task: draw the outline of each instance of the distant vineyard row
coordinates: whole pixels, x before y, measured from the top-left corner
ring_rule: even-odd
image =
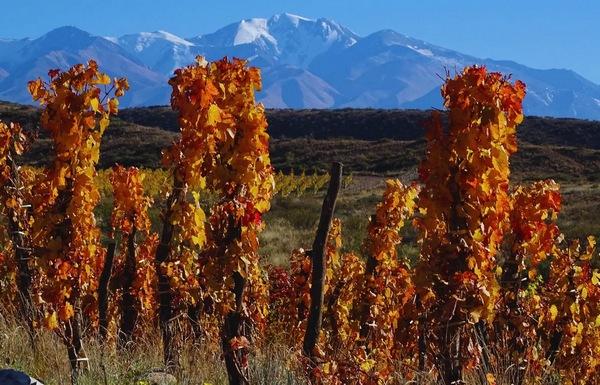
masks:
[[[322,191],[326,188],[330,178],[329,174],[308,174],[304,172],[299,174],[278,172],[274,174],[274,185],[273,194],[285,197],[292,195],[301,196],[307,193],[311,193],[315,194]],[[140,169],[140,178],[145,195],[157,201],[168,192],[169,188],[172,184],[172,175],[167,171],[163,169]],[[111,183],[115,170],[111,169],[107,169],[99,170],[95,178],[95,183],[98,187],[101,197],[113,197],[113,187]],[[43,173],[43,169],[33,167],[23,166],[23,172],[31,175],[34,179]],[[345,189],[351,185],[353,179],[352,175],[346,175],[343,180],[342,184]]]

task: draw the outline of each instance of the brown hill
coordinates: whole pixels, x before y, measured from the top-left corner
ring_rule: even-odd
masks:
[[[277,169],[292,170],[325,171],[332,160],[345,162],[347,171],[361,174],[392,175],[398,174],[415,175],[417,166],[424,153],[423,126],[431,112],[414,110],[360,110],[345,109],[341,110],[268,110],[269,130],[273,138],[271,150],[274,165]],[[515,179],[527,179],[553,178],[566,181],[600,181],[600,122],[583,120],[528,117],[518,129],[520,150],[512,161]],[[160,164],[160,150],[171,143],[177,134],[176,114],[166,107],[122,109],[118,119],[113,119],[103,142],[101,161],[101,167],[109,167],[115,163],[157,168]],[[19,122],[29,129],[37,131],[39,112],[35,107],[0,102],[0,120]],[[43,137],[43,131],[26,158],[27,162],[40,165],[48,160],[50,142]]]

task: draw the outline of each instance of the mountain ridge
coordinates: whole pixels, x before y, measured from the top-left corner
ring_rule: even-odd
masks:
[[[113,76],[129,77],[132,87],[122,106],[143,106],[165,104],[169,102],[170,88],[167,83],[174,69],[192,63],[198,54],[210,60],[217,60],[224,56],[246,58],[253,65],[262,68],[264,88],[256,97],[268,107],[281,108],[442,108],[439,88],[446,73],[460,70],[463,66],[476,64],[485,65],[491,70],[505,73],[526,83],[528,92],[524,104],[525,113],[531,115],[592,119],[600,120],[600,86],[567,69],[536,69],[508,60],[479,58],[386,29],[362,37],[331,19],[324,18],[312,19],[287,13],[265,18],[252,18],[229,24],[211,33],[185,38],[166,31],[142,32],[115,37],[97,36],[71,26],[59,27],[36,39],[20,39],[0,38],[0,99],[22,103],[32,103],[25,86],[27,81],[46,74],[50,68],[63,68],[93,58],[99,62],[102,70]]]

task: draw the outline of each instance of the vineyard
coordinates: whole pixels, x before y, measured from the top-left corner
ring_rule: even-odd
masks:
[[[272,167],[267,120],[263,106],[255,102],[255,92],[261,88],[261,72],[236,59],[209,63],[199,56],[196,64],[176,70],[171,80],[171,107],[178,117],[179,137],[162,152],[162,168],[153,170],[115,165],[109,169],[99,169],[101,140],[119,110],[119,99],[130,89],[126,79],[107,77],[93,60],[65,71],[49,70],[48,79],[31,80],[27,89],[42,108],[39,125],[51,142],[52,158],[43,168],[19,164],[37,138],[15,122],[0,122],[0,327],[7,352],[26,346],[33,353],[26,369],[39,370],[59,384],[134,384],[139,372],[157,367],[178,377],[181,384],[369,384],[600,384],[600,271],[594,236],[567,239],[557,224],[562,204],[560,185],[551,179],[522,184],[511,183],[511,157],[518,151],[516,132],[523,119],[522,102],[527,90],[524,83],[474,65],[455,75],[447,74],[441,92],[447,112],[433,112],[427,127],[425,152],[415,180],[388,179],[379,198],[350,233],[338,213],[346,204],[341,196],[354,182],[352,175],[344,175],[342,163],[332,163],[330,174],[282,173]],[[271,232],[270,211],[279,198],[324,195],[319,217],[301,219],[317,229],[310,249],[292,248],[293,238],[309,236],[290,227],[287,232]],[[287,257],[275,263],[264,255],[276,252]],[[292,224],[292,203],[281,209]],[[48,353],[58,373],[48,374]],[[16,363],[10,356],[0,356],[8,366]]]

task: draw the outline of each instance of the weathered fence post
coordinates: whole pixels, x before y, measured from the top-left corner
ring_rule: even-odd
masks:
[[[137,232],[136,226],[134,225],[127,239],[127,254],[125,259],[122,283],[121,316],[121,322],[118,335],[118,342],[120,347],[124,348],[128,343],[132,341],[134,331],[138,316],[138,309],[136,305],[136,299],[131,290],[134,284],[137,269],[136,254],[136,244],[135,240]],[[135,223],[135,218],[133,218],[133,223]]]
[[[116,241],[114,239],[109,242],[104,265],[99,279],[98,290],[98,300],[99,322],[99,335],[102,342],[106,339],[108,330],[108,318],[107,313],[108,307],[109,285],[113,267],[115,253],[117,245]]]
[[[157,248],[155,258],[156,273],[158,282],[159,320],[163,344],[163,355],[166,368],[170,371],[174,369],[178,364],[173,343],[173,332],[171,323],[171,319],[173,315],[173,295],[172,290],[168,276],[164,270],[163,264],[167,261],[171,253],[173,237],[175,231],[174,226],[171,221],[171,217],[173,213],[173,208],[177,201],[182,199],[183,189],[183,185],[176,175],[173,184],[173,189],[166,203],[163,213],[163,227],[160,242]]]
[[[328,188],[322,207],[320,219],[310,255],[312,262],[311,295],[311,302],[306,330],[303,343],[303,352],[306,357],[312,360],[314,365],[314,351],[321,331],[325,281],[326,263],[326,244],[332,221],[337,198],[341,186],[342,168],[342,163],[336,162],[332,164],[330,175],[331,176]]]

